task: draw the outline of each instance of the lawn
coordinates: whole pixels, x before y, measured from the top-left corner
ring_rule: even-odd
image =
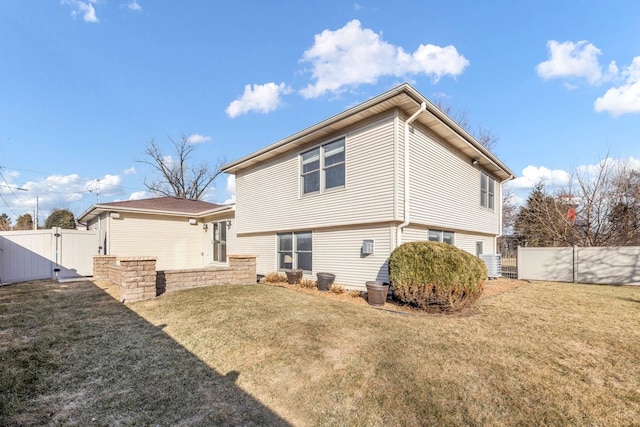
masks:
[[[219,286],[166,294],[153,300],[123,305],[92,282],[68,283],[37,282],[0,287],[0,425],[74,424],[79,425],[604,425],[635,425],[640,419],[640,288],[534,282],[482,299],[473,310],[457,315],[422,315],[393,308],[377,309],[347,295],[333,296],[269,285]]]

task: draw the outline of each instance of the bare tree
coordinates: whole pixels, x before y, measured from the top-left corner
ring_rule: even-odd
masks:
[[[584,173],[577,176],[577,180],[580,193],[580,203],[576,214],[581,228],[583,238],[582,246],[621,246],[636,244],[640,241],[640,173],[623,162],[617,162],[607,157],[599,163],[595,173]]]
[[[563,192],[552,195],[547,193],[543,184],[539,183],[531,192],[524,206],[520,208],[514,223],[515,234],[529,246],[539,247],[554,246],[570,246],[576,244],[579,238],[575,223],[575,203],[571,194]]]
[[[514,227],[517,235],[527,242],[529,246],[624,246],[640,244],[640,172],[632,168],[627,164],[615,161],[607,157],[595,167],[574,176],[576,184],[563,191],[552,194],[547,193],[542,184],[537,185],[532,191],[525,205],[519,210]]]
[[[503,187],[502,202],[502,234],[507,235],[512,234],[516,219],[518,211],[515,194],[510,190]]]
[[[454,111],[452,107],[446,103],[443,96],[439,96],[434,102],[436,106],[460,125],[464,129],[472,135],[482,145],[490,151],[494,150],[497,144],[499,137],[481,125],[474,125],[471,121],[468,111],[464,110],[456,110]]]
[[[0,231],[7,231],[11,230],[11,220],[9,216],[5,213],[3,212],[0,216]]]
[[[205,162],[197,166],[190,166],[191,159],[196,147],[190,141],[192,135],[182,135],[179,142],[169,138],[175,149],[176,159],[165,155],[153,140],[149,141],[145,148],[146,159],[138,161],[150,165],[158,176],[156,180],[148,182],[145,177],[145,186],[155,194],[196,200],[200,200],[204,195],[207,189],[221,172],[221,168],[224,162],[220,159],[212,170]]]

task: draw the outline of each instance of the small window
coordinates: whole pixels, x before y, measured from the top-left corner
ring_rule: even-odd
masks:
[[[278,233],[278,270],[289,269],[299,269],[310,272],[312,271],[312,233],[308,231],[306,232],[282,233]]]
[[[483,242],[481,241],[477,241],[476,244],[476,254],[479,255],[483,254]]]
[[[301,154],[301,178],[302,194],[307,194],[324,191],[329,189],[343,187],[345,184],[345,139],[342,138],[323,145]]]
[[[454,232],[439,230],[428,230],[428,240],[430,241],[441,242],[453,245],[454,243],[454,238],[455,234]]]
[[[480,201],[480,205],[485,208],[493,210],[495,203],[495,179],[482,172],[481,175],[481,190],[480,192],[481,196]]]

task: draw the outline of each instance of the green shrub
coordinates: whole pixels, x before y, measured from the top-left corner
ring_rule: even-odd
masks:
[[[487,275],[486,265],[477,257],[452,245],[427,241],[417,241],[403,244],[394,250],[389,259],[389,275],[394,297],[400,301],[427,311],[456,311],[472,304],[477,300],[482,292]]]

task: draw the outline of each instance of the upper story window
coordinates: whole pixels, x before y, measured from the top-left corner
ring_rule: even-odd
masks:
[[[481,194],[480,203],[482,207],[493,210],[494,209],[495,193],[495,179],[486,174],[487,173],[481,172]]]
[[[343,187],[345,184],[345,139],[342,138],[320,146],[301,154],[301,169],[302,193],[306,194],[323,191],[329,189]]]

